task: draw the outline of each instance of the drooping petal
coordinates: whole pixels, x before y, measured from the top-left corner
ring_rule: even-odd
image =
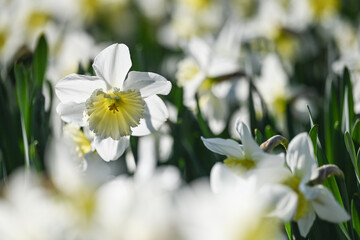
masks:
[[[312,202],[312,204],[314,208],[316,213],[321,219],[332,222],[337,223],[348,221],[350,218],[349,214],[345,211],[343,207],[336,201],[332,193],[325,187],[321,185],[313,187],[318,189],[320,190],[318,195]]]
[[[231,139],[211,138],[206,139],[206,138],[201,137],[202,140],[205,146],[210,150],[216,153],[223,155],[230,156],[241,159],[244,158],[244,153],[243,146]]]
[[[171,88],[171,82],[167,80],[163,77],[162,76],[155,73],[147,72],[141,72],[131,71],[128,75],[128,76],[124,83],[124,90],[131,89],[138,89],[140,92],[142,97],[144,98],[157,94],[167,95],[170,92]]]
[[[127,148],[129,145],[129,137],[127,136],[119,139],[120,140],[115,140],[110,137],[105,139],[103,138],[95,137],[93,143],[95,148],[97,152],[104,161],[110,161],[118,159],[124,152]]]
[[[84,117],[85,103],[67,103],[65,104],[61,103],[57,106],[56,110],[59,115],[60,115],[62,120],[69,123],[73,123],[80,126],[85,126],[86,122],[84,121]]]
[[[86,101],[90,97],[94,90],[99,89],[106,89],[106,83],[98,77],[94,76],[90,76],[74,74],[71,74],[60,80],[55,86],[55,91],[57,96],[62,103],[81,103]]]
[[[236,174],[223,164],[221,163],[217,163],[212,167],[210,175],[210,183],[212,191],[215,193],[225,192],[225,191],[229,190],[236,185],[237,179],[240,177],[236,175]]]
[[[283,153],[279,154],[270,154],[263,152],[254,152],[256,153],[252,154],[252,159],[256,162],[258,163],[258,167],[261,168],[265,168],[278,167],[283,166],[285,161],[285,157]]]
[[[311,208],[310,208],[307,214],[304,218],[300,219],[297,221],[299,229],[301,236],[306,237],[310,230],[316,217],[314,210]]]
[[[316,173],[318,165],[313,152],[313,147],[310,139],[307,133],[301,133],[296,136],[289,144],[287,153],[286,158],[287,163],[289,167],[294,174],[302,179],[307,182],[312,177],[314,177],[314,172]]]
[[[167,120],[168,116],[168,112],[165,104],[161,99],[161,98],[155,95],[144,99],[146,103],[144,118],[140,120],[140,124],[136,127],[132,128],[132,135],[137,136],[143,136],[151,133],[158,130],[165,121]]]
[[[127,46],[123,44],[113,44],[102,51],[95,57],[93,67],[95,71],[97,76],[101,77],[103,79],[112,87],[120,88],[122,90],[124,80],[128,72],[132,65],[132,63],[129,50]]]
[[[252,156],[253,154],[256,155],[256,154],[260,155],[264,153],[260,148],[258,144],[256,143],[251,134],[247,125],[241,121],[238,120],[236,124],[236,129],[239,134],[241,140],[244,148],[245,154],[248,157]]]

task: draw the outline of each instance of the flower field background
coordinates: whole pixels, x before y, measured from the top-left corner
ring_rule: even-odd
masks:
[[[33,239],[124,239],[133,240],[162,239],[214,239],[360,239],[360,40],[359,24],[360,2],[356,0],[81,0],[0,0],[0,239],[8,240]]]

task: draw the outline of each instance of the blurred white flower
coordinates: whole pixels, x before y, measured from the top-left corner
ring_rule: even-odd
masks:
[[[183,42],[195,37],[201,37],[216,32],[222,26],[224,19],[222,13],[224,9],[224,5],[221,0],[176,0],[174,3],[170,13],[171,21],[161,28],[159,34],[159,42],[171,48],[177,48]]]
[[[264,152],[258,145],[253,138],[247,126],[242,122],[238,121],[236,125],[236,129],[239,135],[242,142],[242,146],[235,141],[230,139],[212,138],[208,139],[202,138],[202,140],[207,148],[216,153],[227,156],[228,157],[224,160],[224,164],[233,170],[241,175],[244,174],[251,174],[258,169],[267,168],[282,167],[284,163],[284,157],[282,154],[278,155],[270,154]]]
[[[265,103],[267,107],[270,112],[275,118],[276,123],[279,128],[284,129],[286,113],[286,108],[289,100],[293,93],[290,87],[288,77],[286,73],[283,69],[279,58],[275,55],[268,55],[264,60],[260,76],[255,83],[257,88]]]
[[[235,23],[229,23],[223,29],[215,41],[211,45],[201,38],[194,38],[190,40],[186,48],[189,56],[180,62],[179,61],[178,70],[176,76],[178,84],[184,88],[184,104],[191,109],[195,109],[196,104],[195,95],[198,93],[200,109],[205,119],[207,119],[210,127],[213,132],[217,134],[224,130],[229,113],[229,109],[226,95],[229,93],[236,83],[232,78],[237,79],[237,77],[232,77],[232,74],[236,74],[240,69],[239,63],[240,45],[239,33]],[[216,78],[227,77],[224,81]]]
[[[286,162],[291,172],[285,177],[282,183],[294,191],[297,195],[297,201],[288,201],[288,209],[292,208],[293,210],[292,219],[297,222],[301,235],[305,237],[308,233],[315,219],[315,212],[321,219],[336,223],[347,221],[351,218],[335,199],[331,192],[325,187],[321,185],[309,185],[310,181],[314,179],[318,176],[318,165],[314,155],[312,143],[307,133],[300,133],[290,142],[286,157]]]
[[[182,191],[177,199],[179,216],[178,220],[178,224],[181,230],[182,238],[190,240],[201,239],[215,240],[222,239],[232,240],[259,239],[284,239],[280,226],[280,221],[275,218],[268,218],[268,196],[263,196],[259,194],[255,178],[244,179],[238,178],[235,188],[230,191],[224,191],[219,194],[212,193],[207,182],[197,182]]]
[[[72,74],[60,80],[55,87],[56,93],[61,102],[56,109],[64,121],[75,123],[81,126],[89,126],[89,129],[95,133],[94,146],[100,156],[107,161],[116,159],[122,154],[129,144],[129,135],[142,136],[155,131],[166,121],[168,114],[165,104],[156,94],[168,94],[171,88],[171,83],[161,76],[155,73],[139,72],[132,71],[128,74],[131,64],[129,50],[125,44],[113,44],[105,49],[95,58],[93,66],[97,76],[88,76]]]
[[[66,216],[55,197],[50,194],[51,192],[46,189],[43,184],[45,179],[38,177],[35,173],[26,171],[22,169],[10,177],[4,190],[4,194],[0,200],[0,238],[6,240],[15,239],[19,240],[34,239],[42,240],[51,239],[64,239],[63,236],[69,226],[67,222]]]

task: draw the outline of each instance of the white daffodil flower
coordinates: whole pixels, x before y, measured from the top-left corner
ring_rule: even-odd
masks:
[[[278,155],[270,154],[264,152],[258,145],[253,138],[247,126],[242,122],[238,121],[236,125],[236,129],[239,134],[240,138],[242,142],[242,145],[231,139],[211,138],[207,139],[203,138],[202,139],[206,147],[212,151],[219,154],[227,156],[227,157],[224,161],[225,165],[232,169],[241,174],[258,169],[264,168],[268,168],[281,167],[284,163],[284,157],[282,154]]]
[[[313,152],[313,147],[310,139],[306,133],[301,133],[292,140],[289,145],[286,157],[286,161],[291,172],[282,183],[292,189],[297,195],[297,201],[287,203],[293,206],[294,211],[292,219],[297,222],[301,235],[305,237],[308,234],[317,214],[321,219],[336,223],[347,221],[351,218],[335,199],[331,192],[325,187],[321,185],[310,186],[309,182],[318,176],[318,165]]]
[[[129,135],[142,136],[155,131],[165,122],[168,117],[168,112],[164,102],[155,94],[168,94],[171,89],[171,83],[161,76],[157,74],[149,72],[138,72],[134,71],[128,72],[132,64],[128,47],[123,44],[113,44],[105,49],[95,57],[93,67],[97,76],[91,76],[71,74],[60,80],[55,87],[56,94],[60,101],[57,111],[65,122],[69,122],[77,124],[81,126],[89,126],[89,129],[95,133],[94,146],[101,157],[106,161],[117,159],[125,150],[129,144]]]
[[[243,179],[235,175],[233,177],[237,177],[236,188],[231,189],[231,191],[223,191],[220,193],[213,193],[208,185],[208,182],[200,181],[194,183],[189,187],[184,189],[179,193],[179,197],[176,199],[178,203],[178,225],[181,231],[182,239],[206,239],[211,240],[226,239],[230,240],[261,239],[285,239],[281,231],[281,223],[280,219],[268,217],[268,202],[270,196],[260,194],[256,182],[256,178]]]
[[[225,128],[229,113],[229,104],[227,98],[238,82],[238,81],[222,81],[216,78],[225,77],[225,80],[237,77],[231,77],[232,74],[236,74],[240,69],[240,65],[238,63],[240,51],[239,47],[240,45],[239,32],[235,23],[228,23],[222,30],[216,40],[210,43],[201,38],[192,38],[186,47],[188,57],[179,62],[176,74],[178,85],[183,87],[184,91],[184,105],[194,110],[196,106],[196,101],[195,97],[198,93],[200,109],[204,117],[209,123],[210,129],[216,134],[221,133]]]

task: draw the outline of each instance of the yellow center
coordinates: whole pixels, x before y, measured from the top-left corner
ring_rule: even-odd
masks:
[[[298,46],[298,41],[295,36],[290,33],[287,32],[282,29],[278,29],[275,33],[274,40],[276,44],[277,49],[281,55],[283,57],[290,60],[293,60],[295,56],[296,50]]]
[[[189,8],[194,10],[195,11],[199,11],[207,7],[211,4],[211,0],[183,0],[183,1]]]
[[[284,116],[286,112],[287,102],[286,98],[283,96],[280,95],[276,97],[273,102],[273,107],[275,111],[276,114],[279,114],[279,116]]]
[[[45,12],[35,11],[29,15],[27,25],[28,23],[28,28],[30,31],[34,31],[37,29],[44,27],[49,20],[50,18],[49,14]]]
[[[228,167],[236,171],[237,172],[242,173],[252,169],[256,167],[256,163],[252,160],[246,159],[247,158],[241,159],[230,156],[224,160],[224,164]]]
[[[336,12],[340,7],[340,1],[338,0],[309,0],[310,2],[310,7],[312,8],[314,15],[316,18],[320,18],[331,15],[335,14]]]
[[[195,77],[200,71],[199,67],[196,62],[192,59],[191,58],[187,58],[178,63],[178,70],[176,73],[176,77],[178,81],[178,85],[180,86],[184,86],[185,85]]]
[[[81,12],[83,13],[86,20],[92,20],[95,18],[96,14],[100,7],[100,2],[97,0],[82,0],[81,3],[81,7],[83,11]]]
[[[95,134],[104,138],[110,137],[118,141],[122,137],[130,135],[132,131],[131,127],[135,127],[139,125],[140,119],[144,117],[145,109],[145,102],[142,98],[138,90],[134,90],[120,91],[116,88],[111,91],[106,93],[99,89],[95,90],[91,96],[86,102],[86,113],[88,117],[89,127]]]
[[[253,0],[241,0],[243,1],[236,0],[232,0],[232,4],[231,6],[235,8],[236,12],[240,15],[240,17],[244,19],[248,19],[254,16],[256,12],[258,5],[257,1]]]
[[[294,221],[296,221],[300,219],[305,217],[309,210],[309,204],[307,200],[303,194],[300,190],[299,187],[301,180],[300,178],[294,176],[292,177],[291,177],[284,182],[284,184],[291,188],[297,194],[298,198],[298,204],[296,213],[294,217]]]
[[[212,78],[206,78],[201,84],[199,88],[199,90],[200,92],[205,91],[205,92],[211,89],[211,88],[216,81],[216,79]]]
[[[75,145],[75,149],[77,153],[79,158],[81,158],[86,154],[91,151],[91,143],[82,130],[78,126],[70,124],[67,124],[64,128],[64,132],[66,136],[67,136],[73,141]]]
[[[7,35],[5,31],[0,31],[0,53],[5,45],[7,37]]]
[[[238,237],[237,235],[234,239],[249,240],[274,240],[281,239],[281,234],[280,223],[278,220],[270,218],[263,218],[255,224],[248,227],[246,232],[240,233]]]

